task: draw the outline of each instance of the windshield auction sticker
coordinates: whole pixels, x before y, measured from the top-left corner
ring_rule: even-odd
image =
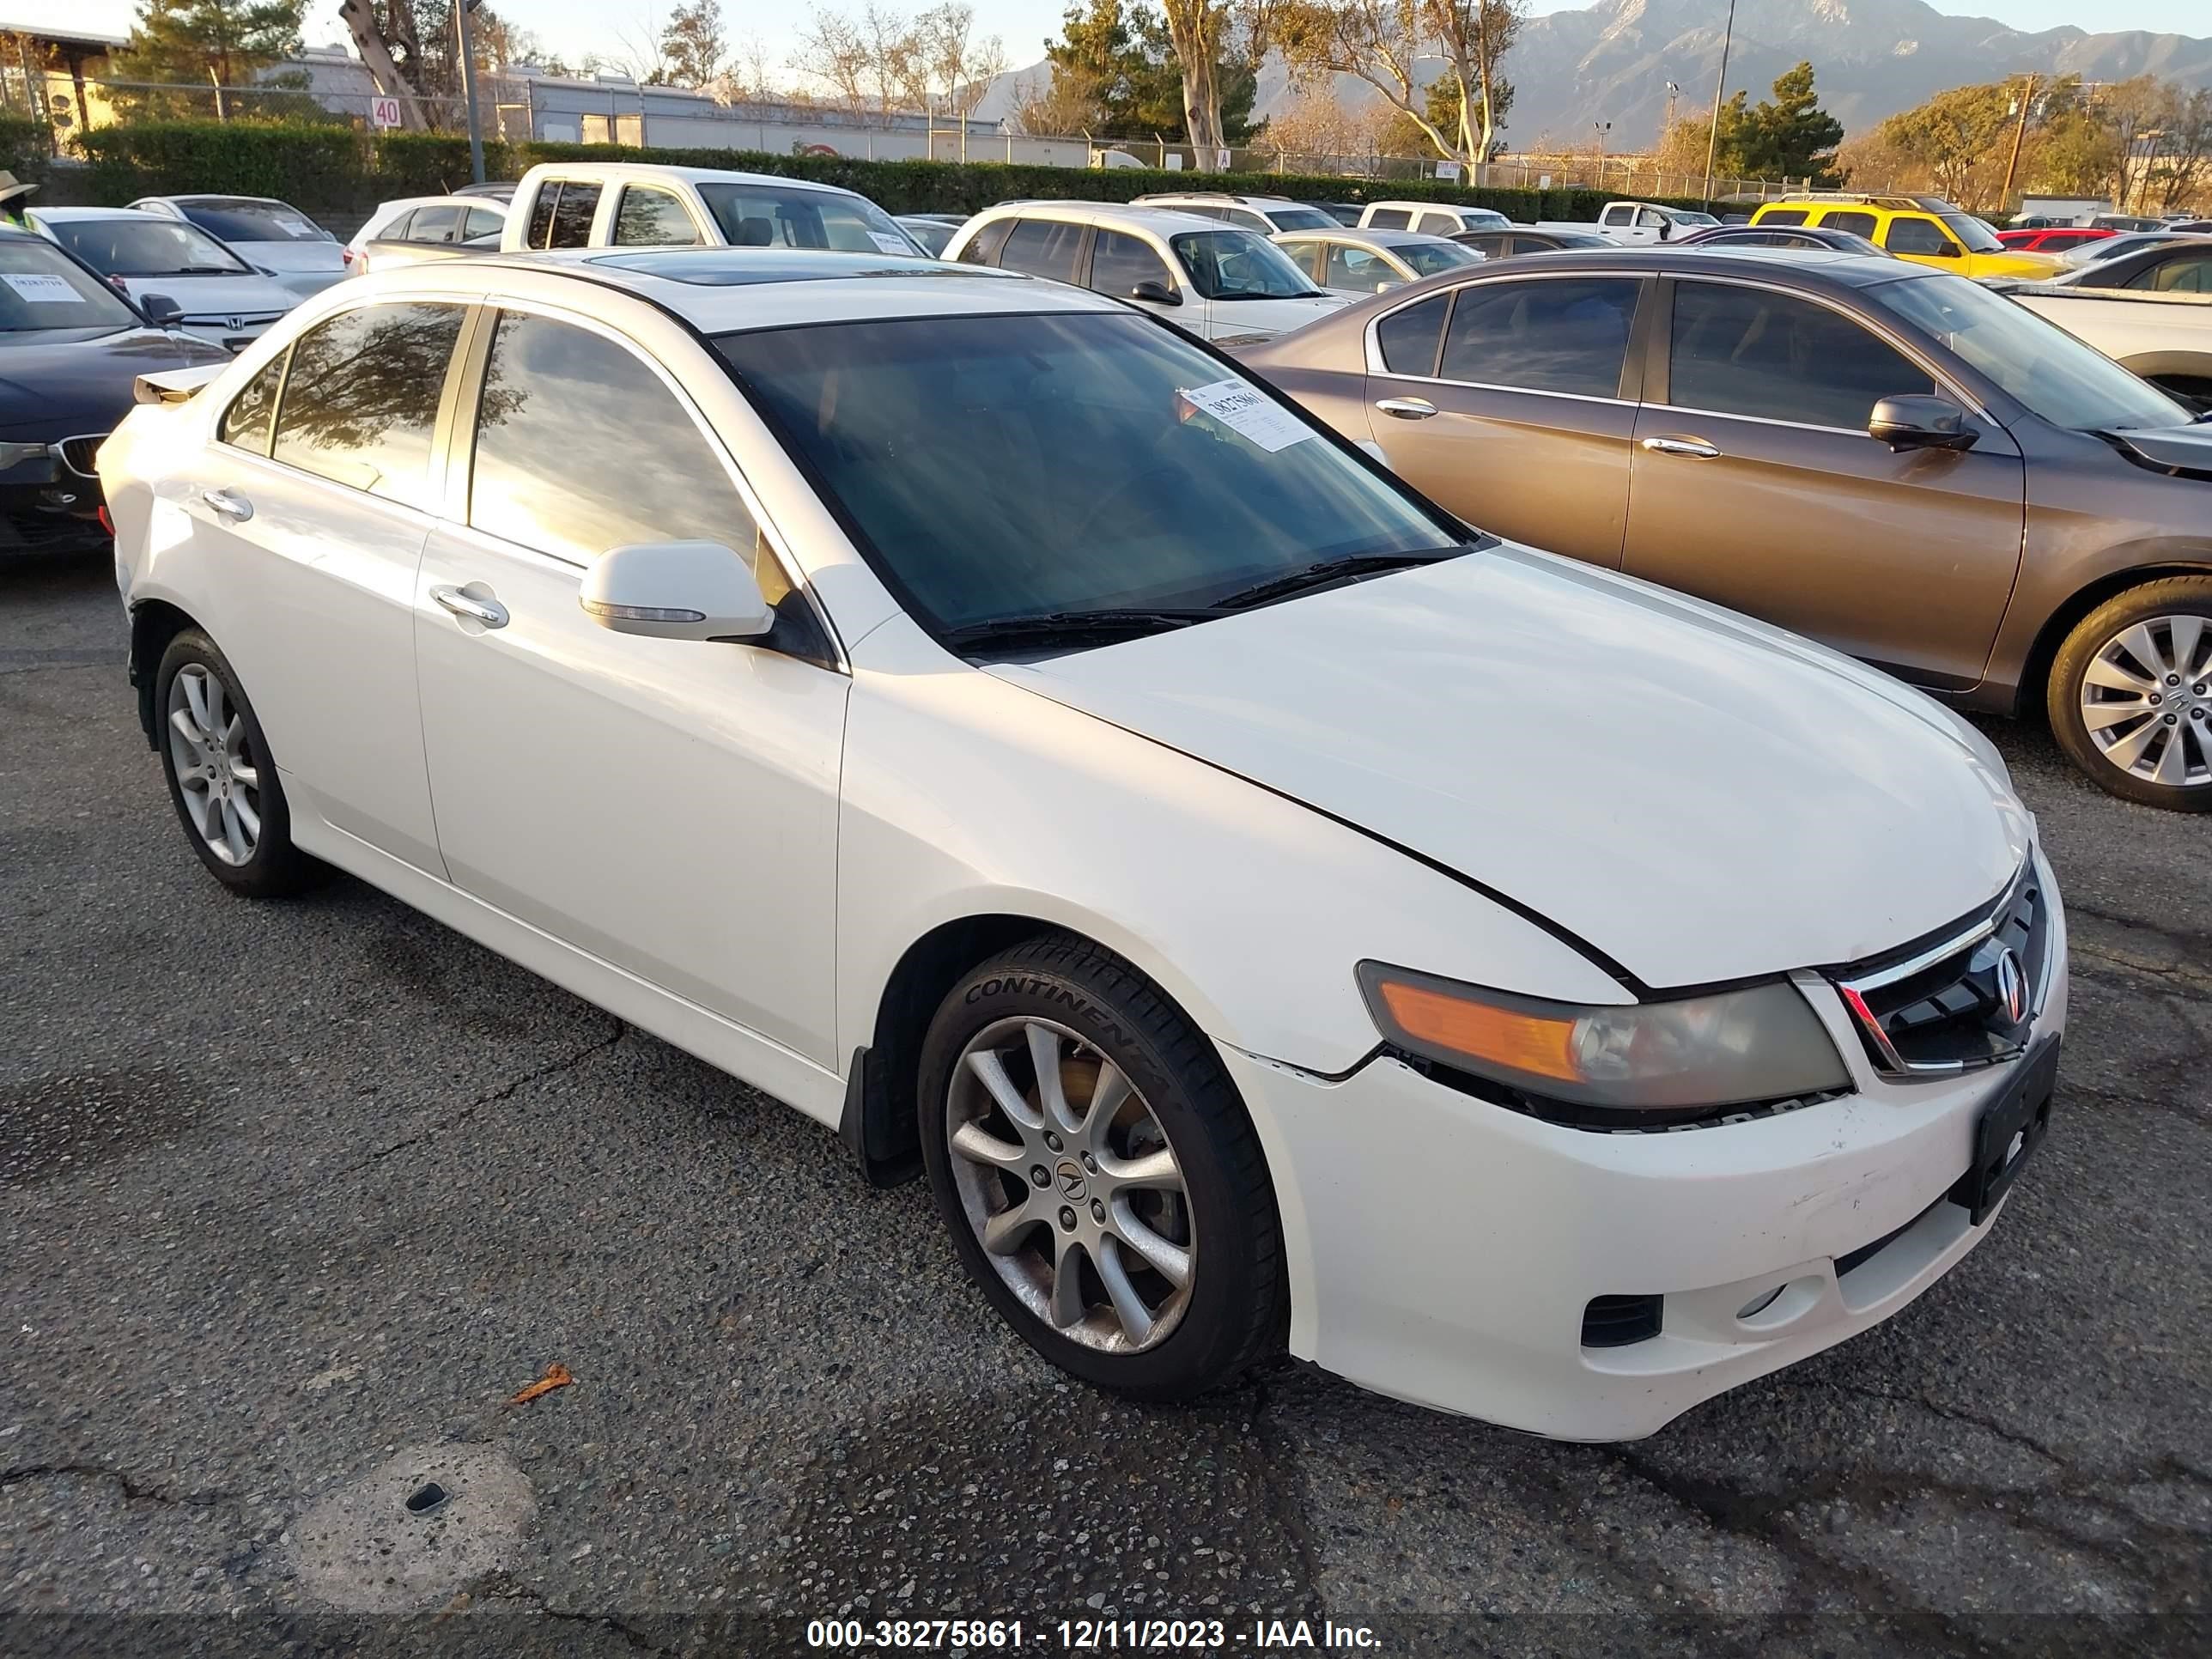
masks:
[[[1275,453],[1312,436],[1312,432],[1284,408],[1244,381],[1227,380],[1196,387],[1179,389],[1178,396],[1194,409],[1215,419],[1267,453]]]
[[[52,275],[3,273],[0,276],[24,301],[34,303],[81,303],[80,295],[65,280]]]

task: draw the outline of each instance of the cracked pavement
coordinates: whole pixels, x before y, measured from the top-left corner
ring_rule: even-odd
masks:
[[[2207,1651],[2212,1492],[2212,823],[2115,803],[2071,775],[2039,731],[1989,722],[2044,829],[2074,927],[2074,1014],[2054,1132],[1984,1248],[1890,1324],[1623,1447],[1557,1445],[1391,1403],[1288,1364],[1194,1410],[1158,1411],[1097,1395],[1048,1370],[968,1288],[921,1186],[871,1192],[823,1130],[349,879],[286,906],[236,901],[205,877],[183,842],[122,678],[123,622],[104,565],[22,558],[0,566],[0,1652],[675,1654],[801,1650],[805,1617],[1021,1616],[1032,1635],[1083,1614],[1305,1618],[1373,1626],[1383,1652],[1726,1654]],[[311,1592],[292,1533],[303,1515],[408,1452],[463,1445],[512,1461],[534,1490],[534,1514],[497,1565],[411,1618],[350,1614]],[[576,1383],[512,1410],[501,1402],[557,1360]]]

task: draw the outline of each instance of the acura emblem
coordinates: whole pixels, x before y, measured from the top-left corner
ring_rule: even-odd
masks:
[[[1995,987],[1996,996],[2009,1024],[2016,1026],[2023,1023],[2027,1012],[2027,988],[2021,963],[2015,953],[2009,947],[2000,950],[1995,967]]]

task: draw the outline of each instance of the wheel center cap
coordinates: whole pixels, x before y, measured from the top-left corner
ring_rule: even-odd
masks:
[[[1072,1200],[1080,1200],[1085,1197],[1087,1191],[1086,1177],[1081,1167],[1075,1161],[1064,1159],[1056,1164],[1054,1173],[1057,1185],[1063,1196]]]

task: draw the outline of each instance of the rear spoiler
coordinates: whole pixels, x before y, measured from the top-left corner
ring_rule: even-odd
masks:
[[[174,405],[189,402],[198,391],[224,369],[228,364],[216,363],[138,375],[133,385],[133,400],[137,404]]]

